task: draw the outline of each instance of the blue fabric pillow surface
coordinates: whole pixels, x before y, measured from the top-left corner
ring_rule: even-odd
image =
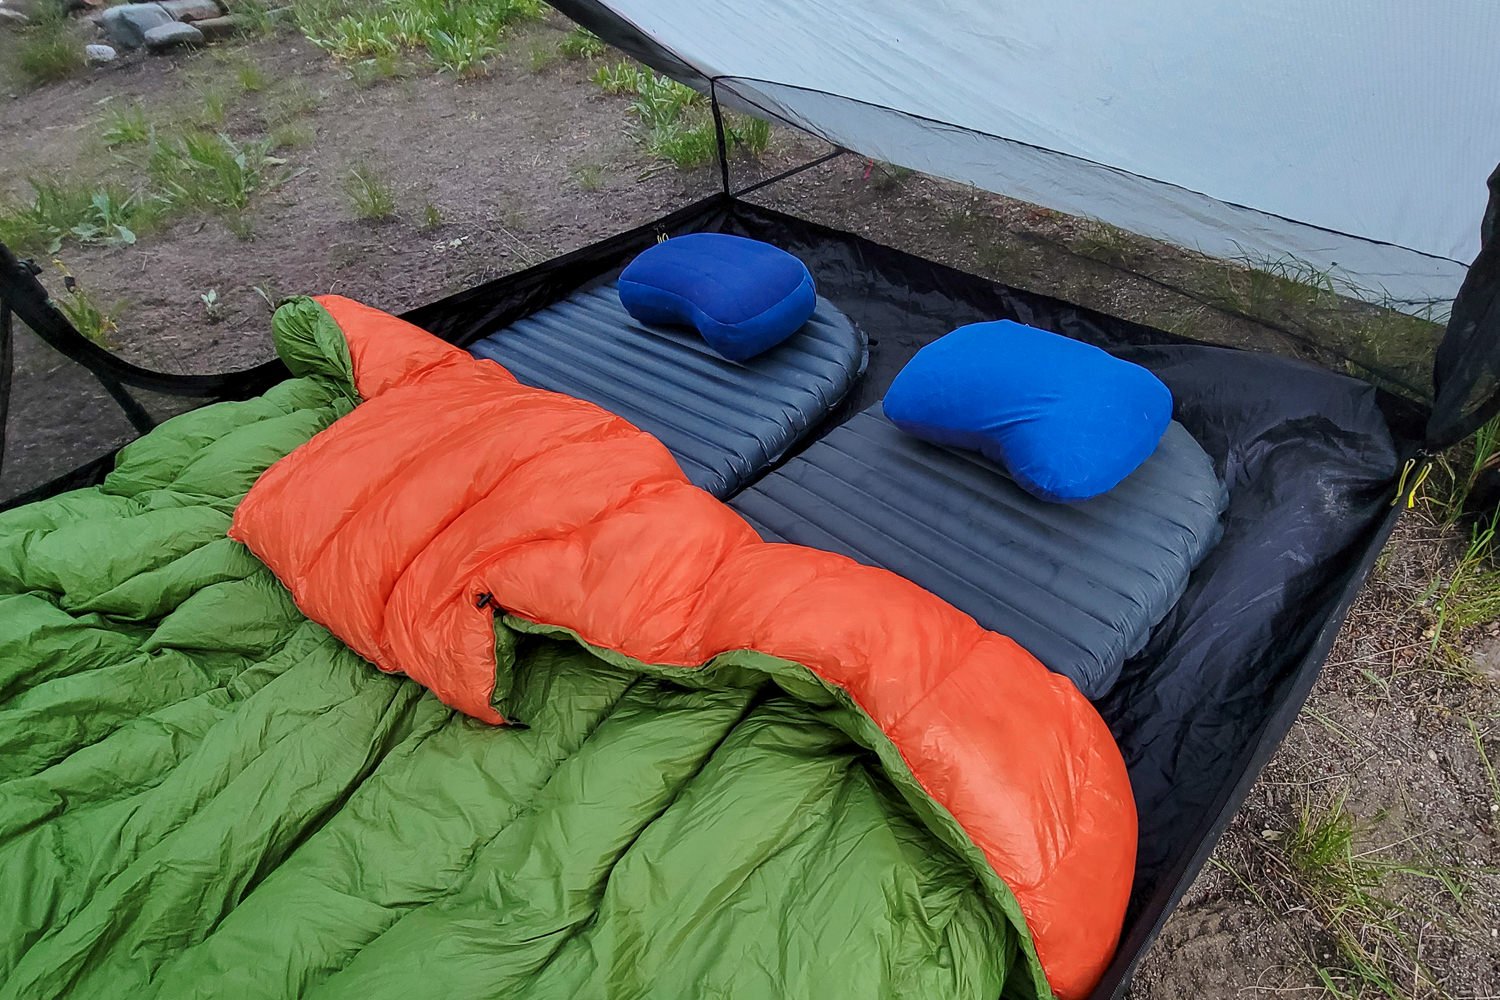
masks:
[[[1167,387],[1150,371],[1088,344],[1007,320],[963,326],[922,348],[900,372],[884,398],[884,414],[905,432],[938,444],[975,451],[1005,468],[1020,486],[1042,499],[1060,502],[1080,501],[1108,492],[1152,455],[1172,419],[1173,399]]]
[[[816,307],[816,292],[810,272],[795,256],[764,242],[718,233],[695,233],[666,240],[640,253],[624,270],[618,282],[621,303],[632,317],[645,324],[693,326],[712,349],[729,360],[746,361],[786,340],[807,322]]]

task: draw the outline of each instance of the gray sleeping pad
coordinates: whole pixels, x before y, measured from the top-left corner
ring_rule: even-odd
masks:
[[[1099,698],[1115,684],[1124,661],[1143,647],[1151,631],[1183,594],[1190,572],[1219,539],[1227,493],[1205,452],[1182,426],[1173,422],[1153,457],[1108,494],[1075,504],[1044,502],[1025,492],[998,467],[977,454],[928,444],[898,430],[876,408],[860,413],[730,503],[768,540],[793,542],[829,550],[899,573],[974,617],[983,627],[1012,637],[1050,668],[1073,679],[1085,696]]]
[[[469,346],[470,353],[499,362],[524,383],[590,400],[659,438],[675,456],[691,482],[721,498],[731,496],[776,461],[805,434],[820,423],[845,396],[867,364],[867,346],[863,334],[832,304],[820,298],[812,319],[786,342],[745,363],[721,358],[692,330],[647,326],[632,319],[620,303],[616,286],[612,282],[580,291]]]

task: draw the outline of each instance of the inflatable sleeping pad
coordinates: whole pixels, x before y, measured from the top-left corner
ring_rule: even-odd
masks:
[[[864,337],[834,305],[820,298],[811,319],[787,340],[746,362],[729,361],[714,351],[696,331],[680,327],[648,326],[632,318],[621,304],[615,283],[606,283],[580,291],[469,346],[475,356],[498,361],[525,384],[570,394],[600,405],[660,439],[675,456],[692,483],[721,498],[731,496],[778,459],[842,400],[866,366],[867,349]]]
[[[973,616],[981,626],[1013,637],[1050,668],[1073,679],[1088,697],[1099,698],[1115,684],[1124,661],[1143,647],[1151,631],[1183,594],[1191,571],[1218,540],[1227,494],[1207,455],[1180,424],[1172,423],[1153,456],[1110,492],[1086,501],[1064,504],[1040,500],[1023,490],[999,467],[977,453],[930,444],[900,431],[876,407],[862,412],[730,502],[766,539],[815,546],[896,572]]]

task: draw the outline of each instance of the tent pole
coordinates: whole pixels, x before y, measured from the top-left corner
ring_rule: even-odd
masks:
[[[710,78],[710,100],[716,135],[717,154],[720,168],[722,191],[725,196],[731,195],[731,186],[728,160],[726,135],[722,111],[717,96],[717,80]]]

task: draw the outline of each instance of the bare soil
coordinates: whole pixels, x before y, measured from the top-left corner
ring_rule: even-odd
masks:
[[[311,142],[285,150],[284,179],[254,201],[247,234],[212,216],[186,217],[146,234],[131,248],[64,246],[62,261],[96,300],[117,306],[116,350],[127,359],[169,372],[241,369],[271,356],[268,302],[298,292],[339,292],[396,312],[638,225],[715,189],[716,169],[679,170],[648,158],[629,133],[625,99],[602,94],[589,80],[594,63],[560,60],[535,72],[529,51],[560,40],[567,23],[556,18],[522,33],[486,77],[460,81],[425,70],[367,87],[302,38],[288,35],[172,57],[134,57],[76,79],[0,98],[0,195],[23,195],[28,175],[132,178],[98,138],[110,102],[140,101],[152,115],[193,114],[197,91],[244,60],[259,66],[269,83],[231,99],[222,130],[241,140],[265,136],[273,120],[309,130]],[[1430,587],[1453,570],[1455,535],[1419,510],[1406,519],[1353,612],[1307,708],[1139,971],[1134,996],[1228,998],[1257,992],[1341,996],[1500,996],[1500,792],[1489,764],[1500,763],[1500,625],[1433,640]],[[847,155],[757,195],[763,202],[1024,287],[1209,340],[1302,354],[1316,353],[1294,337],[1208,304],[1225,271],[1191,254],[1140,240],[1102,247],[1086,222],[895,171]],[[18,345],[18,382],[2,487],[63,472],[130,435],[97,389],[79,407],[75,372],[23,334]],[[1349,816],[1367,899],[1355,912],[1320,887],[1327,873],[1300,867],[1292,845],[1300,828],[1331,814]],[[390,182],[398,207],[389,222],[358,221],[344,190],[354,165],[367,164]],[[779,129],[765,158],[737,163],[738,179],[750,181],[822,152],[817,142]],[[1386,985],[1352,972],[1343,933],[1378,955]],[[0,27],[0,68],[14,55],[15,39]],[[60,270],[48,266],[45,281],[60,295]],[[212,316],[200,297],[212,289],[221,304]]]

